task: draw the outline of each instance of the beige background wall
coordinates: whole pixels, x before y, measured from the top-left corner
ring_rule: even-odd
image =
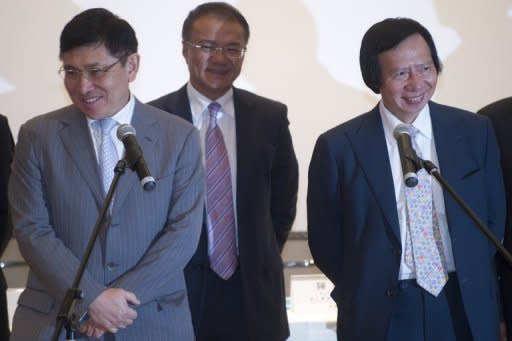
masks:
[[[299,160],[301,176],[297,218],[294,229],[301,231],[306,229],[305,197],[307,186],[307,169],[314,142],[320,133],[372,107],[378,100],[364,85],[360,76],[358,61],[359,45],[363,34],[370,25],[386,17],[407,16],[421,21],[433,34],[445,67],[434,100],[475,111],[493,100],[512,95],[512,0],[415,0],[361,0],[357,1],[329,0],[241,0],[229,1],[243,12],[251,25],[252,35],[242,74],[236,85],[288,103],[292,135]],[[99,6],[106,7],[129,21],[134,27],[138,35],[142,65],[137,79],[132,86],[133,93],[142,101],[153,99],[182,85],[187,79],[186,67],[181,56],[180,32],[182,23],[189,10],[203,1],[177,0],[105,0],[101,1],[83,0],[0,0],[0,112],[8,116],[13,131],[16,135],[20,125],[29,118],[66,105],[69,101],[57,73],[60,64],[58,58],[58,38],[63,25],[74,15],[87,8]]]

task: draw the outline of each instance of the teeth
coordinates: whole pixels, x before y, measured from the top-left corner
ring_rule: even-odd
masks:
[[[407,101],[411,103],[418,103],[422,101],[423,97],[422,94],[421,96],[413,97],[406,98],[406,102]]]
[[[92,97],[90,98],[84,98],[83,101],[89,104],[93,103],[99,100],[100,97]]]

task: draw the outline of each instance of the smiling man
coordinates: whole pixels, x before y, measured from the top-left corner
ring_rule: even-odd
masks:
[[[30,120],[21,126],[9,186],[9,197],[15,233],[20,250],[30,269],[26,288],[20,296],[14,318],[11,340],[49,340],[54,331],[57,313],[67,289],[71,286],[112,179],[116,162],[124,156],[124,146],[115,135],[119,124],[131,124],[135,129],[148,166],[156,180],[156,190],[146,193],[139,183],[137,174],[129,169],[122,175],[80,284],[84,297],[76,306],[74,328],[87,336],[109,340],[194,340],[183,269],[195,251],[199,239],[204,203],[204,179],[198,132],[191,124],[165,112],[141,103],[130,93],[129,84],[135,80],[139,65],[135,32],[127,22],[105,9],[95,8],[79,13],[63,29],[60,40],[61,75],[73,104]]]
[[[487,119],[459,109],[431,102],[441,65],[433,39],[428,30],[416,21],[405,18],[387,19],[372,26],[364,35],[360,51],[360,64],[363,78],[369,89],[382,96],[379,104],[371,110],[322,134],[317,141],[309,168],[308,197],[308,222],[309,244],[316,264],[335,285],[332,296],[338,306],[337,334],[340,341],[404,340],[413,341],[499,340],[499,314],[497,277],[494,260],[495,251],[491,243],[452,198],[445,195],[438,183],[423,169],[417,171],[418,185],[408,188],[404,182],[398,146],[394,134],[396,127],[402,125],[409,134],[417,154],[439,166],[444,177],[488,226],[498,239],[502,239],[505,219],[504,193],[497,145],[491,125]]]
[[[216,2],[202,4],[190,12],[183,25],[182,34],[182,52],[189,69],[189,82],[179,90],[149,103],[186,119],[200,130],[203,144],[207,190],[204,227],[198,249],[185,270],[192,315],[198,341],[265,340],[274,341],[285,340],[289,334],[285,305],[283,267],[280,255],[295,217],[298,180],[298,167],[288,126],[287,107],[283,104],[234,87],[233,83],[240,73],[249,38],[249,25],[240,12],[229,4]]]

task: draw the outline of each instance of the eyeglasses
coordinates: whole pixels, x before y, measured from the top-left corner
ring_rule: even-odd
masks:
[[[213,43],[205,42],[201,42],[197,44],[194,44],[187,41],[183,41],[183,44],[198,49],[202,53],[207,56],[212,56],[218,52],[222,52],[228,59],[233,60],[237,60],[243,58],[244,55],[247,49],[245,47],[231,46],[218,47]]]
[[[415,73],[420,77],[424,79],[430,78],[435,71],[436,71],[435,67],[432,62],[427,63],[412,65],[406,68],[402,68],[390,75],[391,79],[398,82],[404,82],[408,80],[411,76],[412,71],[414,68]]]
[[[120,58],[113,63],[102,68],[98,67],[87,68],[83,70],[77,69],[72,67],[68,67],[62,66],[58,71],[59,75],[65,80],[69,80],[76,81],[82,76],[90,81],[98,81],[102,79],[108,71],[121,61],[124,58]]]

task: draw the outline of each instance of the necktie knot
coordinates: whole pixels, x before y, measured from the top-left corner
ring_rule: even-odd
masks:
[[[221,107],[222,106],[218,103],[216,102],[212,102],[208,105],[208,109],[210,114],[210,126],[215,126],[216,124],[217,115]]]
[[[102,135],[105,136],[110,135],[112,130],[116,125],[117,123],[114,119],[110,118],[106,118],[98,121],[99,123]]]
[[[412,138],[416,138],[416,137],[419,132],[419,131],[415,126],[411,125],[410,124],[409,129],[410,133]]]
[[[419,129],[418,129],[412,125],[410,125],[409,128],[411,139],[412,145],[417,154],[420,158],[423,157],[423,153],[421,151],[419,147],[418,141],[418,137],[420,133]]]
[[[216,102],[212,102],[208,105],[208,109],[211,115],[216,117],[217,114],[221,107],[222,106],[218,103]]]

